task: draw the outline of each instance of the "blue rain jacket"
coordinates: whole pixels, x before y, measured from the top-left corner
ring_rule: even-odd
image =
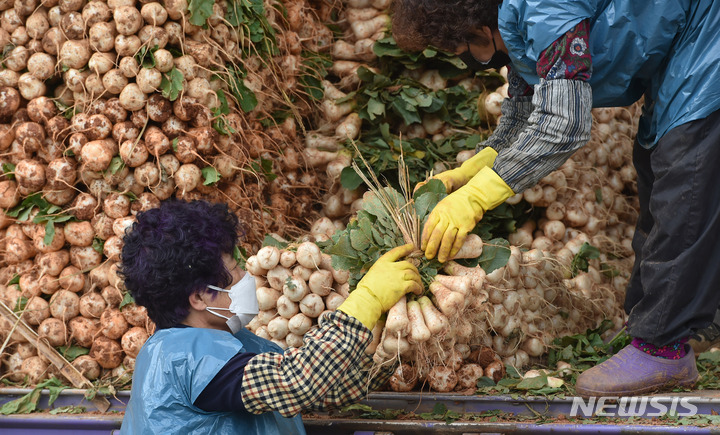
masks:
[[[671,129],[687,122],[705,117],[720,108],[720,31],[720,2],[715,3],[711,0],[650,0],[646,1],[610,0],[504,0],[499,9],[499,30],[511,58],[513,67],[531,86],[540,82],[536,72],[536,63],[541,53],[557,39],[581,21],[589,18],[591,23],[589,42],[593,68],[591,80],[594,107],[628,106],[645,94],[645,109],[637,137],[643,147],[651,147]]]
[[[283,351],[277,345],[261,338],[244,329],[234,336],[228,332],[203,328],[170,328],[157,331],[143,346],[136,360],[131,396],[121,428],[121,434],[168,434],[172,433],[193,434],[305,434],[301,416],[287,419],[275,411],[257,415],[246,412],[205,412],[192,404],[222,367],[235,355],[241,351],[257,353]]]

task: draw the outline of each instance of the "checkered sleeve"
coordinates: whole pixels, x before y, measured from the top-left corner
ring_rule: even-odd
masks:
[[[305,337],[305,344],[300,348],[289,349],[282,353],[271,352],[259,354],[250,360],[245,369],[243,379],[243,403],[249,412],[256,414],[272,411],[276,411],[287,417],[293,416],[305,409],[315,408],[347,402],[346,397],[359,397],[367,378],[360,375],[359,367],[364,367],[363,362],[367,357],[364,353],[372,338],[372,333],[359,320],[339,311],[335,311],[322,317],[316,330],[308,332]]]
[[[372,357],[366,355],[358,367],[351,367],[337,385],[330,389],[323,402],[314,404],[310,409],[321,411],[340,407],[360,401],[367,393],[378,389],[385,384],[392,375],[397,365],[391,363],[385,364],[379,367],[374,364]]]

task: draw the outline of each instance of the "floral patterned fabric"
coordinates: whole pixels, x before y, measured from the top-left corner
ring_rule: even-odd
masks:
[[[668,359],[682,359],[686,354],[685,345],[688,341],[689,337],[685,337],[665,346],[656,346],[639,338],[634,338],[631,344],[636,348],[650,355]]]
[[[543,52],[537,62],[536,68],[538,76],[547,80],[558,79],[572,79],[586,81],[590,79],[592,72],[592,65],[588,39],[589,29],[589,22],[587,18],[568,31]]]
[[[537,75],[545,80],[562,79],[572,79],[586,81],[590,79],[592,72],[592,65],[588,42],[589,26],[589,20],[586,19],[568,31],[543,52],[537,62]],[[534,94],[534,89],[518,74],[513,71],[512,66],[508,64],[508,94],[511,98],[519,96],[530,96]]]
[[[508,95],[510,98],[517,97],[528,96],[532,96],[534,92],[532,87],[513,69],[511,64],[509,64],[507,77],[508,83]]]

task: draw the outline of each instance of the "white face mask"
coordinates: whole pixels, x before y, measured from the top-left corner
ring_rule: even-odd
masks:
[[[207,307],[206,310],[219,317],[225,318],[228,326],[231,330],[233,334],[237,333],[240,329],[248,324],[259,312],[259,308],[256,293],[256,286],[255,279],[250,273],[246,272],[242,279],[235,284],[228,290],[210,285],[207,287],[213,290],[228,293],[231,301],[229,308],[211,307]],[[227,317],[216,312],[213,310],[225,310],[233,313],[233,317]]]

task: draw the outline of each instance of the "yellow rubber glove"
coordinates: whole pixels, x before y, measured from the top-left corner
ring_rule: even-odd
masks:
[[[494,149],[487,147],[477,153],[471,158],[467,160],[459,167],[455,169],[442,172],[430,178],[442,181],[446,188],[446,192],[449,194],[463,186],[483,168],[493,166],[497,153]],[[417,184],[415,190],[430,181],[427,180]]]
[[[405,294],[411,292],[420,294],[423,289],[421,278],[416,267],[408,261],[397,261],[401,258],[411,253],[415,249],[412,243],[392,249],[379,258],[360,281],[353,292],[349,296],[337,309],[357,319],[371,331],[382,314],[387,311]]]
[[[454,257],[461,248],[468,233],[472,230],[482,217],[485,212],[498,206],[515,193],[489,166],[480,170],[466,185],[446,197],[438,203],[429,216],[424,226],[421,241],[421,247],[428,259],[434,258],[436,254],[440,262],[444,262]]]

